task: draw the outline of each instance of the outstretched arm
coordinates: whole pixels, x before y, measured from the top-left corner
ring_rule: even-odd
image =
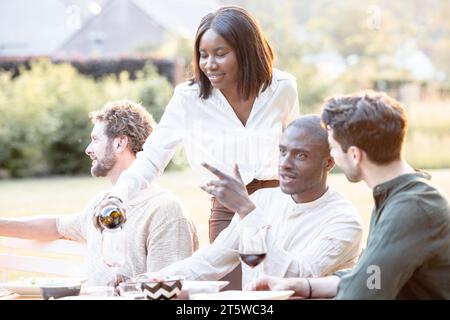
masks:
[[[151,183],[158,175],[162,173],[184,138],[184,107],[187,103],[176,87],[174,94],[169,102],[161,119],[155,130],[149,135],[143,146],[143,150],[137,153],[137,158],[128,169],[122,172],[118,180],[111,191],[109,196],[118,198],[126,205],[138,192],[146,187],[148,183]],[[105,207],[101,203],[101,208]]]
[[[13,219],[0,219],[0,236],[13,237],[28,239],[44,240],[46,241],[50,240],[54,240],[62,238],[62,235],[58,232],[56,222],[56,217],[49,217],[41,216],[39,217],[32,217]]]

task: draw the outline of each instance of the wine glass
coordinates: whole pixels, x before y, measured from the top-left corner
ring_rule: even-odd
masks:
[[[262,261],[266,258],[267,250],[267,246],[266,241],[268,226],[245,226],[240,230],[239,251],[240,260],[252,269],[252,283],[256,280],[263,275],[263,266]]]
[[[123,229],[121,227],[114,229],[107,229],[103,230],[102,235],[102,255],[104,263],[113,271],[114,279],[114,284],[118,284],[118,270],[125,262],[125,250],[126,244],[125,233]]]

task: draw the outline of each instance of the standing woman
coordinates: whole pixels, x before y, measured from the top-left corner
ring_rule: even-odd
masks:
[[[278,186],[278,145],[281,134],[288,124],[300,115],[295,78],[289,74],[273,68],[273,52],[256,19],[243,8],[236,6],[223,6],[214,12],[206,15],[201,21],[196,34],[193,61],[194,74],[192,79],[177,86],[160,122],[129,169],[123,172],[104,204],[125,205],[142,188],[162,172],[179,146],[183,144],[191,168],[200,176],[204,175],[205,171],[200,164],[206,162],[226,172],[232,173],[234,164],[238,164],[243,179],[250,194],[261,188],[272,188]],[[212,197],[209,225],[210,243],[229,224],[234,214]]]

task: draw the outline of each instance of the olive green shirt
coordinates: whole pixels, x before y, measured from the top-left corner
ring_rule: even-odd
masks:
[[[423,172],[417,172],[400,176],[375,187],[373,193],[375,204],[372,214],[368,238],[367,247],[358,263],[352,270],[335,273],[341,278],[336,299],[450,299],[450,210],[448,201],[444,195],[429,184],[430,176]]]

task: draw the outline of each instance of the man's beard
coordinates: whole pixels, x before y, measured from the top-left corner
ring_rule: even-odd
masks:
[[[96,165],[91,168],[91,175],[95,177],[106,177],[107,175],[114,166],[116,164],[117,160],[114,153],[113,152],[111,145],[110,145],[106,148],[105,152],[105,156],[102,160],[98,159]]]

